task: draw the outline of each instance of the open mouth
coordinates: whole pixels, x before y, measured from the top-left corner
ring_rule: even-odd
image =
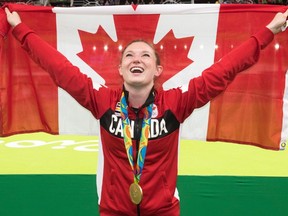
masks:
[[[135,73],[140,73],[144,72],[144,68],[140,67],[132,67],[130,70],[130,72]]]

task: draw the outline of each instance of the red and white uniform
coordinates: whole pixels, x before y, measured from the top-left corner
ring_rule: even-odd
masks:
[[[179,136],[179,126],[192,113],[194,109],[202,106],[223,91],[239,72],[254,64],[259,58],[260,50],[272,41],[274,35],[269,29],[263,28],[239,47],[234,50],[212,66],[204,71],[201,76],[193,79],[185,86],[165,91],[161,89],[156,89],[152,91],[145,104],[154,103],[153,112],[151,121],[150,134],[144,167],[140,182],[143,192],[143,199],[140,205],[141,216],[175,216],[180,214],[178,193],[176,188]],[[97,174],[97,184],[100,214],[103,216],[112,215],[118,216],[122,215],[137,216],[137,208],[131,201],[129,195],[129,187],[133,180],[133,174],[125,151],[119,105],[122,89],[114,90],[104,87],[94,89],[91,79],[84,75],[61,54],[41,39],[22,22],[13,29],[13,34],[21,43],[23,47],[32,57],[38,63],[49,72],[57,85],[65,90],[71,95],[83,106],[92,112],[95,118],[100,120],[100,129],[101,155],[99,155],[101,167]],[[129,107],[129,117],[131,122],[134,156],[136,155],[136,141],[139,137],[139,124],[141,129],[141,121],[143,114],[141,109],[136,111]]]

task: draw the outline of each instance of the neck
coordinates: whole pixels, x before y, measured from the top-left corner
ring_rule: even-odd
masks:
[[[130,86],[126,86],[125,84],[125,88],[129,93],[129,98],[128,96],[129,105],[135,108],[139,108],[144,104],[148,97],[150,93],[153,86],[148,86],[144,88],[134,88]]]

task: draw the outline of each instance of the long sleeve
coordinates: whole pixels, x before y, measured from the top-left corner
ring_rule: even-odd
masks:
[[[93,88],[93,84],[91,79],[84,74],[80,72],[78,68],[70,63],[67,58],[58,51],[53,47],[43,40],[33,31],[23,23],[21,23],[15,27],[12,32],[16,39],[21,43],[22,47],[26,50],[33,60],[49,73],[52,78],[57,85],[69,93],[73,97],[83,106],[88,109],[98,118],[99,111],[96,99],[102,100],[98,91]]]
[[[227,54],[220,60],[202,72],[201,76],[195,78],[190,80],[189,85],[182,87],[175,91],[170,91],[167,98],[174,113],[183,113],[178,118],[180,122],[184,121],[193,111],[195,108],[199,108],[224,91],[237,75],[239,73],[247,69],[253,65],[258,61],[262,49],[263,49],[274,39],[274,35],[266,26],[239,46]],[[175,106],[175,100],[169,98],[179,98]],[[180,112],[180,110],[185,110],[185,112]]]
[[[191,81],[194,87],[196,100],[195,107],[199,107],[205,104],[226,89],[229,84],[233,81],[237,74],[247,69],[253,65],[257,62],[260,56],[261,50],[265,48],[273,39],[274,35],[269,29],[265,27],[259,31],[254,35],[242,44],[224,56],[217,62],[210,67],[203,71],[201,76]]]

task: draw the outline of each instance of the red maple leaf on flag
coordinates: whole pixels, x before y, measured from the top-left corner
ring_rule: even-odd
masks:
[[[119,87],[122,83],[122,79],[119,74],[118,70],[118,66],[120,62],[121,55],[121,51],[125,46],[127,44],[133,40],[138,39],[142,39],[152,44],[160,15],[143,14],[141,15],[114,15],[114,23],[116,28],[117,42],[113,41],[100,24],[96,33],[92,34],[84,31],[78,30],[82,45],[83,51],[77,54],[81,59],[85,62],[105,80],[105,85],[111,87]],[[172,30],[171,30],[156,44],[154,44],[156,50],[159,54],[161,60],[161,64],[164,68],[164,70],[160,77],[156,80],[158,84],[162,85],[166,81],[192,63],[193,61],[187,57],[191,45],[194,37],[176,38]]]

